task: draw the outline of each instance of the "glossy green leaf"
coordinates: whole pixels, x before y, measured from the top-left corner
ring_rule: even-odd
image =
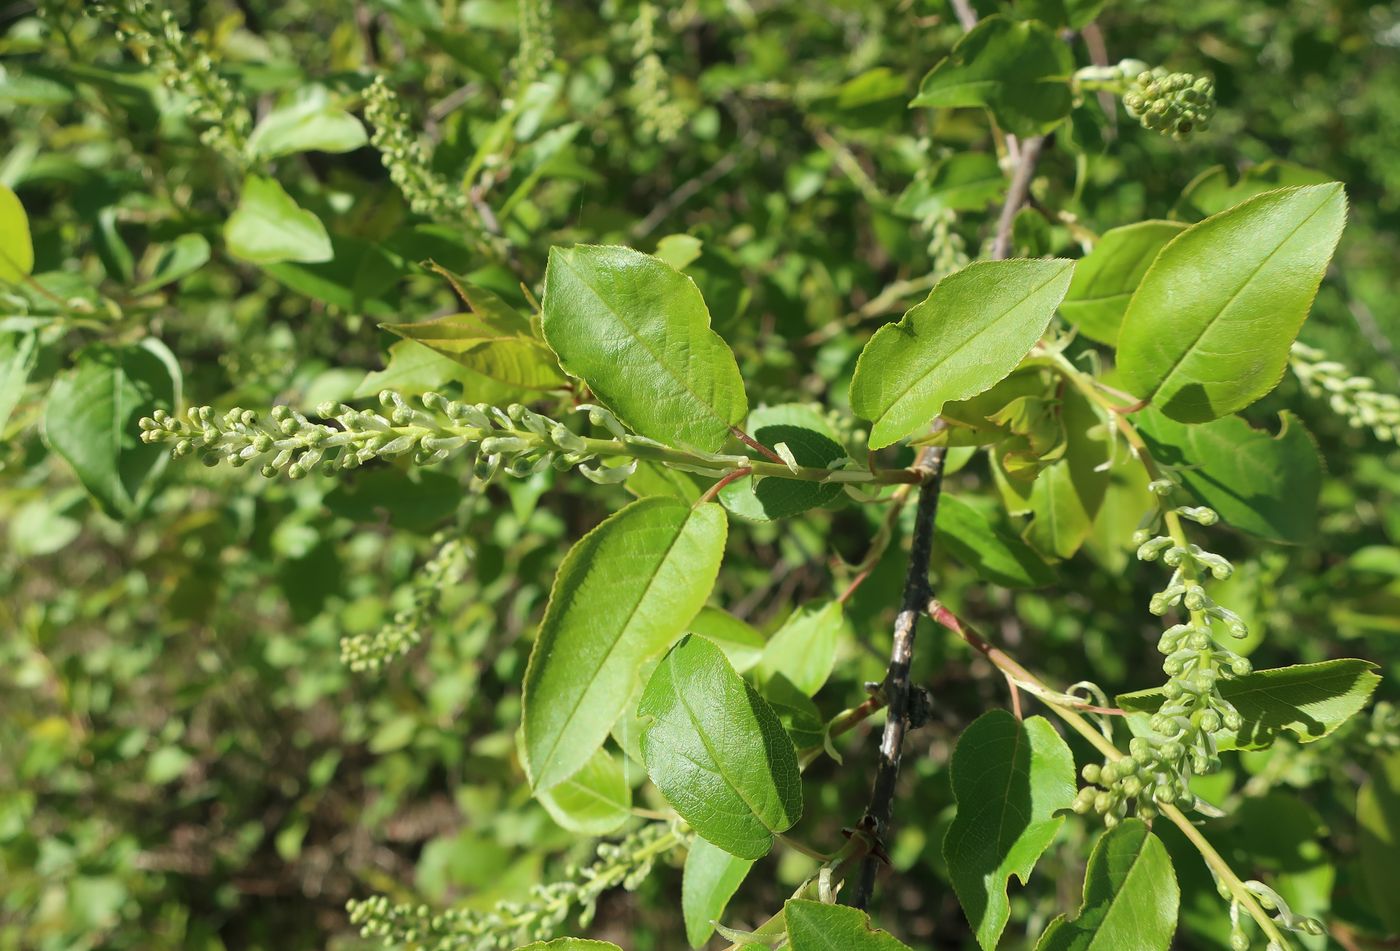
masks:
[[[730,429],[744,419],[748,409],[744,385],[731,350],[710,327],[710,314],[695,283],[658,259],[621,246],[580,246],[551,249],[545,280],[543,319],[544,336],[567,372],[582,379],[603,403],[639,434],[674,445],[708,451],[719,451],[730,437]]]
[[[801,606],[797,609],[769,639],[756,669],[757,678],[762,681],[780,673],[808,697],[814,695],[828,679],[835,663],[837,647],[842,634],[850,632],[841,604],[835,600]]]
[[[1039,716],[1020,721],[1004,710],[992,710],[975,720],[959,738],[950,763],[951,782],[958,810],[943,842],[943,853],[955,891],[982,948],[994,950],[1011,913],[1006,891],[1008,878],[1014,873],[1024,885],[1041,854],[1048,848],[1064,819],[1056,813],[1069,808],[1075,796],[1075,773],[1072,752],[1047,720]]]
[[[876,929],[865,912],[845,905],[836,905],[801,899],[792,899],[785,903],[784,909],[791,951],[912,951],[909,947],[885,931]]]
[[[518,391],[473,372],[456,361],[414,341],[400,340],[390,345],[384,369],[368,373],[353,395],[358,398],[373,397],[384,389],[393,389],[404,395],[417,395],[430,391],[440,390],[452,383],[461,384],[463,397],[471,402],[510,403]]]
[[[1162,247],[1187,227],[1179,222],[1150,220],[1106,231],[1088,254],[1079,261],[1060,309],[1061,314],[1090,339],[1110,345],[1116,344],[1120,326],[1132,295]]]
[[[1400,853],[1400,753],[1392,752],[1374,757],[1370,774],[1359,791],[1356,805],[1361,871],[1364,884],[1371,897],[1374,908],[1391,931],[1400,932],[1400,906],[1394,899],[1400,892],[1400,863],[1396,860]]]
[[[1240,677],[1222,679],[1217,686],[1221,697],[1233,704],[1244,722],[1234,736],[1220,734],[1222,748],[1261,749],[1269,747],[1280,733],[1287,731],[1304,744],[1326,737],[1365,706],[1380,679],[1374,672],[1376,665],[1365,660],[1347,658],[1252,672]],[[1155,713],[1165,699],[1160,688],[1118,695],[1116,703],[1127,711]]]
[[[134,295],[146,294],[175,282],[199,269],[209,260],[211,251],[208,241],[202,234],[190,233],[178,237],[163,249],[150,270],[150,276],[131,290]]]
[[[1242,409],[1274,388],[1287,365],[1289,350],[1309,310],[1346,220],[1346,197],[1341,184],[1289,188],[1265,193],[1190,227],[1165,246],[1135,291],[1123,320],[1118,343],[1119,368],[1127,389],[1181,422],[1205,422]]]
[[[579,938],[566,937],[547,941],[539,941],[520,947],[515,951],[623,951],[617,945],[610,942]]]
[[[697,475],[647,460],[638,460],[636,469],[624,484],[628,492],[638,498],[653,496],[665,496],[693,504],[713,483],[713,479],[703,479]]]
[[[928,425],[948,401],[965,400],[993,386],[1012,372],[1045,330],[1070,282],[1074,262],[1056,259],[977,262],[939,282],[924,301],[910,309],[898,323],[881,327],[862,350],[850,387],[850,402],[855,413],[873,422],[869,447],[880,449]]]
[[[274,110],[261,119],[249,137],[246,148],[249,156],[255,159],[266,159],[302,152],[314,151],[332,153],[348,152],[368,144],[368,137],[360,120],[340,107],[333,105],[324,89],[311,86],[299,101]]]
[[[772,709],[732,668],[719,648],[702,637],[687,634],[665,657],[646,686],[637,713],[646,723],[640,744],[649,776],[675,810],[706,840],[737,857],[756,860],[770,851],[773,835],[791,827],[802,814],[802,790],[795,749]]]
[[[974,29],[962,37],[949,55],[925,76],[912,106],[949,107],[979,106],[988,107],[1004,130],[1022,136],[1041,135],[1058,125],[1070,111],[1072,103],[1069,79],[1075,67],[1068,46],[1042,23],[1034,21],[1014,21],[999,15],[983,18]]]
[[[763,445],[777,449],[781,455],[786,450],[799,466],[830,467],[847,459],[847,453],[822,414],[810,406],[798,404],[756,408],[748,417],[747,432]],[[794,516],[817,506],[830,505],[843,497],[842,487],[838,484],[828,484],[776,477],[765,477],[756,481],[751,477],[732,482],[720,491],[720,500],[732,513],[751,519],[763,521]]]
[[[140,345],[116,347],[97,345],[82,352],[74,369],[54,382],[46,404],[45,433],[50,446],[67,461],[84,486],[108,514],[118,519],[135,516],[144,502],[149,481],[163,465],[167,455],[160,446],[142,443],[137,421],[159,409],[173,411],[179,402],[180,382],[178,365],[163,344],[149,339]]]
[[[1072,557],[1089,535],[1109,481],[1108,471],[1102,467],[1109,459],[1109,450],[1102,422],[1086,399],[1076,391],[1068,391],[1063,396],[1060,408],[1065,437],[1064,455],[1037,475],[1030,489],[1029,507],[1033,517],[1024,534],[1025,539],[1039,552],[1047,557],[1065,559]]]
[[[27,214],[17,195],[6,184],[0,183],[0,282],[17,284],[32,272],[34,263],[34,251]]]
[[[1303,543],[1314,537],[1323,472],[1317,446],[1301,422],[1290,413],[1282,413],[1278,435],[1254,428],[1239,416],[1228,416],[1203,424],[1185,425],[1149,409],[1136,420],[1153,456],[1160,463],[1176,468],[1183,484],[1200,502],[1217,510],[1224,524],[1276,542]]]
[[[650,498],[633,502],[601,523],[572,547],[559,569],[525,676],[523,720],[526,751],[525,764],[535,790],[549,789],[576,773],[599,747],[635,689],[639,665],[663,652],[701,609],[715,581],[727,537],[723,508],[711,503],[696,509],[672,499]]]
[[[736,857],[696,835],[685,859],[682,882],[681,904],[688,942],[692,948],[701,948],[715,931],[714,924],[721,919],[729,902],[743,882],[754,863],[750,860]]]
[[[755,666],[763,655],[766,642],[764,636],[750,624],[721,609],[706,605],[687,626],[690,632],[699,634],[718,645],[738,672],[742,673]]]
[[[524,390],[564,388],[567,382],[548,347],[541,341],[516,327],[483,313],[463,313],[421,322],[402,324],[383,324],[383,328],[405,339],[413,340],[461,364],[474,372],[508,387]]]
[[[908,186],[895,202],[894,210],[897,214],[921,220],[946,211],[978,211],[1000,199],[1007,187],[1006,177],[994,155],[978,152],[959,152],[941,163],[926,176],[918,178]]]
[[[1286,187],[1327,184],[1332,178],[1324,173],[1282,160],[1268,160],[1244,169],[1237,174],[1223,166],[1217,165],[1201,173],[1187,185],[1172,212],[1173,217],[1184,221],[1193,222],[1226,210],[1256,195]]]
[[[632,794],[623,771],[616,758],[606,750],[601,748],[596,750],[581,769],[563,782],[537,794],[537,798],[554,820],[564,829],[586,835],[599,836],[614,831],[631,817]]]
[[[0,332],[0,435],[2,437],[11,414],[22,396],[30,374],[36,364],[38,356],[38,339],[36,334],[31,332]]]
[[[1131,948],[1135,951],[1168,951],[1176,928],[1180,894],[1171,860],[1164,846],[1141,820],[1131,817],[1101,836],[1090,855],[1085,878],[1082,907],[1072,920],[1062,915],[1051,922],[1036,946],[1036,951],[1118,951]]]
[[[987,580],[1006,587],[1024,588],[1044,586],[1054,581],[1054,573],[1039,555],[1022,540],[997,528],[978,510],[958,497],[945,492],[940,499],[935,522],[935,547],[946,552]]]
[[[331,260],[333,253],[331,240],[324,226],[314,213],[300,207],[275,179],[250,174],[245,180],[238,206],[224,226],[224,236],[229,252],[235,257],[257,264],[275,264],[281,262],[318,262]]]

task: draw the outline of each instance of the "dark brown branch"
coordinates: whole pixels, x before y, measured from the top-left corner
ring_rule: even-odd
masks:
[[[876,775],[862,827],[878,843],[886,837],[893,812],[895,788],[899,772],[903,740],[907,729],[910,692],[910,667],[915,630],[919,616],[925,612],[931,594],[928,575],[933,546],[933,529],[942,482],[945,447],[929,447],[921,452],[915,467],[925,475],[919,493],[911,551],[900,610],[896,619],[890,660],[883,689],[889,710],[881,741]],[[871,899],[883,848],[875,848],[863,858],[858,881],[850,903],[857,908],[865,908]]]

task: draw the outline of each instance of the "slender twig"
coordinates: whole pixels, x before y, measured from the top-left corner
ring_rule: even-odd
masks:
[[[734,170],[742,158],[747,155],[757,142],[757,136],[749,132],[735,148],[727,152],[705,171],[681,184],[666,198],[653,208],[651,212],[631,229],[631,237],[635,239],[644,238],[657,228],[673,212],[697,194]]]
[[[862,828],[878,841],[886,837],[893,811],[895,788],[899,772],[903,740],[907,727],[910,689],[910,666],[916,624],[931,595],[928,575],[933,546],[933,529],[942,483],[943,466],[946,453],[945,447],[929,447],[922,451],[915,468],[924,474],[917,506],[913,539],[901,607],[896,619],[890,661],[883,689],[889,709],[879,750],[879,762]],[[851,896],[851,905],[866,908],[872,895],[880,860],[878,848],[862,858],[858,883]]]
[[[1045,140],[1044,136],[1034,136],[1024,140],[1021,144],[1018,162],[999,218],[991,256],[993,260],[1003,260],[1008,257],[1011,249],[1012,233],[1015,217],[1027,199],[1031,183]]]

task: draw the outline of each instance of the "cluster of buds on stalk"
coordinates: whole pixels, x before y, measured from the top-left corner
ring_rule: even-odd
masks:
[[[1369,377],[1353,374],[1342,363],[1329,359],[1321,350],[1295,342],[1291,350],[1291,366],[1306,392],[1317,398],[1325,398],[1333,411],[1347,420],[1353,428],[1369,428],[1377,438],[1386,441],[1400,440],[1400,395],[1376,391],[1376,382]]]

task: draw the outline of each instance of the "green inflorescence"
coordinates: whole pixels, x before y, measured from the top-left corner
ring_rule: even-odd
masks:
[[[432,170],[426,148],[412,129],[412,125],[397,96],[381,76],[377,76],[365,91],[365,119],[372,126],[371,143],[380,152],[383,165],[413,211],[436,220],[460,221],[468,212],[468,202],[465,193]]]
[[[1182,72],[1172,73],[1161,67],[1137,73],[1131,86],[1122,95],[1122,101],[1128,112],[1146,128],[1180,138],[1207,127],[1215,108],[1213,79]]]
[[[1312,396],[1327,399],[1329,407],[1355,428],[1369,428],[1377,438],[1386,441],[1400,440],[1400,395],[1376,391],[1376,382],[1368,377],[1353,374],[1341,363],[1330,359],[1320,350],[1295,341],[1291,350],[1291,367],[1306,391]]]

